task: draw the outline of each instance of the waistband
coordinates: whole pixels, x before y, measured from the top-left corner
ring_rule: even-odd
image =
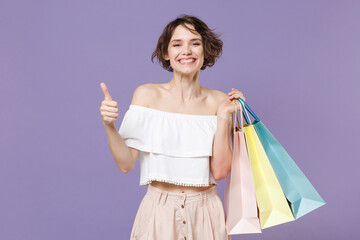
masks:
[[[199,192],[193,193],[182,193],[167,191],[160,189],[149,184],[147,190],[147,194],[149,194],[154,197],[160,199],[163,197],[166,199],[163,201],[175,201],[179,200],[182,202],[186,202],[188,203],[196,201],[203,201],[214,196],[218,195],[216,187],[216,185],[214,185],[208,189]]]

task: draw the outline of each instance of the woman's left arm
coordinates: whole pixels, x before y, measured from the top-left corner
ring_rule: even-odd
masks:
[[[236,89],[232,88],[232,90],[221,102],[218,108],[217,115],[217,127],[214,138],[213,145],[213,150],[210,162],[211,171],[215,180],[220,180],[226,177],[231,169],[232,155],[232,149],[230,146],[230,139],[232,139],[232,132],[230,127],[232,115],[235,110],[235,103],[238,111],[240,109],[240,105],[236,104],[235,100],[239,98],[245,99],[242,92],[241,92]]]

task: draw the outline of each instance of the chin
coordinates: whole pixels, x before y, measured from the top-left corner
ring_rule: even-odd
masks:
[[[200,68],[196,69],[184,69],[186,70],[182,69],[172,69],[175,71],[181,74],[188,75],[194,74],[200,71]]]
[[[177,73],[184,75],[193,75],[199,72],[199,70],[195,71],[177,71]]]

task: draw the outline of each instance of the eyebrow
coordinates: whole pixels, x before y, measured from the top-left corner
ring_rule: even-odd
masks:
[[[189,41],[193,41],[200,40],[201,42],[201,39],[199,38],[193,38]],[[175,39],[170,42],[171,43],[175,41],[183,41],[180,39]]]

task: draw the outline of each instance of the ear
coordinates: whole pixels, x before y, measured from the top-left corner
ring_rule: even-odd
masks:
[[[164,59],[167,60],[169,60],[168,54],[166,52],[164,55]]]

